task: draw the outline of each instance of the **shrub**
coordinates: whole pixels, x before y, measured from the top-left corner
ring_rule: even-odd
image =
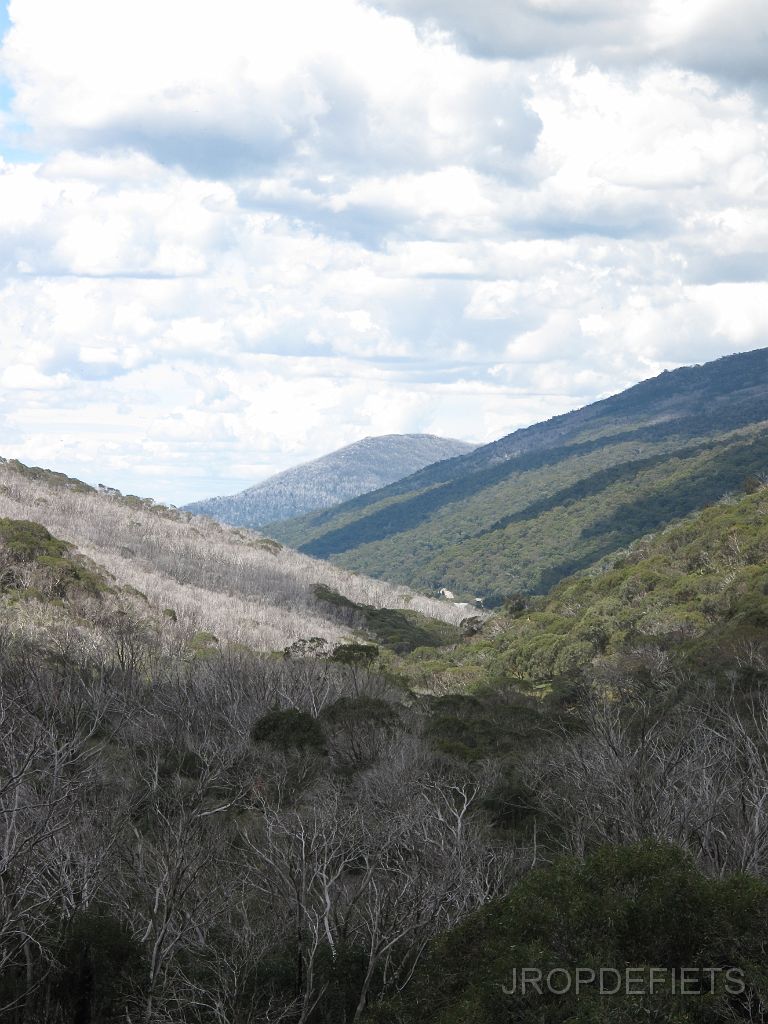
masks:
[[[325,737],[319,722],[309,714],[294,708],[271,711],[257,721],[251,729],[251,738],[256,743],[267,743],[280,749],[285,750],[292,748],[300,749],[313,748],[317,750],[324,749]]]
[[[379,656],[379,649],[377,645],[357,643],[341,644],[334,648],[330,660],[339,663],[351,666],[360,666],[369,668]]]
[[[26,520],[16,520],[8,518],[0,518],[0,540],[7,551],[12,557],[21,562],[30,562],[41,556],[61,558],[73,547],[68,543],[54,538],[45,527],[38,523]]]
[[[710,975],[700,974],[704,994],[681,996],[662,986],[653,994],[629,995],[624,991],[608,997],[595,984],[558,995],[547,990],[507,993],[523,967],[542,971],[609,968],[624,977],[625,968],[640,968],[647,980],[650,967],[679,971],[683,966],[702,972],[733,967],[743,971],[753,1010],[768,1006],[763,952],[768,910],[768,882],[743,876],[712,880],[699,872],[685,853],[674,847],[650,842],[628,847],[605,847],[583,862],[569,857],[527,875],[508,897],[479,911],[434,944],[403,1001],[378,1013],[374,1019],[389,1024],[442,1024],[546,1021],[550,1024],[608,1024],[651,1020],[695,1024],[726,1019],[750,1019],[748,1009],[723,992],[723,973],[714,994],[710,994]]]
[[[191,636],[187,644],[188,650],[193,659],[204,659],[212,657],[218,651],[219,639],[213,634],[206,631],[198,631]]]

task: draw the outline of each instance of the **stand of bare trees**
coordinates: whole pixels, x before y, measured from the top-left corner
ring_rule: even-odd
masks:
[[[635,700],[630,705],[595,695],[580,709],[579,726],[527,766],[526,777],[537,798],[551,843],[580,856],[600,843],[625,844],[651,839],[669,842],[688,850],[706,872],[719,876],[738,871],[762,875],[768,874],[768,695],[761,693],[744,696],[734,692],[724,698],[719,694],[666,706],[656,695]]]
[[[37,497],[52,528],[62,525],[98,553],[135,530],[134,550],[109,562],[124,584],[134,569],[151,596],[109,585],[34,523],[14,523],[0,553],[0,1020],[13,1024],[360,1024],[409,985],[432,939],[509,889],[519,875],[563,850],[582,858],[598,847],[659,840],[687,850],[707,875],[768,874],[768,711],[765,646],[759,638],[739,649],[727,679],[676,676],[669,653],[650,647],[638,667],[629,659],[606,662],[572,689],[539,701],[505,685],[466,696],[418,695],[374,661],[371,646],[347,644],[329,656],[329,635],[316,631],[311,583],[316,563],[258,548],[257,537],[201,524],[198,542],[176,515],[65,487],[59,491],[7,471],[0,512]],[[257,620],[267,581],[275,629]],[[356,581],[349,592],[372,600],[378,584]],[[115,502],[115,516],[97,516],[96,502]],[[255,650],[277,636],[283,654]],[[220,638],[206,630],[210,613],[222,626]],[[341,585],[345,578],[330,567],[326,578]]]
[[[494,838],[481,809],[482,797],[496,782],[492,767],[462,768],[433,754],[422,736],[422,712],[403,704],[397,690],[369,671],[318,660],[268,659],[235,648],[193,661],[124,656],[122,632],[111,660],[44,645],[4,633],[0,649],[0,1019],[16,1024],[111,1021],[252,1024],[360,1021],[371,1001],[406,985],[430,937],[504,890],[515,872],[527,866],[528,853]],[[323,742],[305,746],[289,734],[266,742],[252,738],[254,722],[289,713],[315,723]]]
[[[313,588],[319,582],[357,602],[379,607],[409,608],[457,625],[466,613],[451,603],[425,597],[405,588],[367,578],[294,552],[245,529],[223,526],[216,522],[134,498],[124,498],[106,489],[101,492],[69,486],[42,472],[33,477],[0,460],[0,516],[33,520],[46,526],[55,536],[70,542],[110,572],[118,583],[131,586],[145,595],[156,608],[170,608],[188,630],[212,630],[218,637],[241,641],[262,650],[279,650],[299,638],[319,636],[337,644],[348,632],[315,596]]]

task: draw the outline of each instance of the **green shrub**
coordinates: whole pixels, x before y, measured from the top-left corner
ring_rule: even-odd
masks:
[[[198,631],[191,636],[187,643],[187,648],[192,658],[197,659],[204,659],[213,657],[218,651],[219,639],[213,634],[206,631]]]
[[[254,743],[267,743],[285,751],[291,748],[302,749],[310,748],[322,751],[325,745],[325,738],[321,724],[309,714],[294,708],[271,711],[257,721],[252,728],[251,737]]]
[[[379,655],[379,649],[376,645],[357,643],[341,644],[334,648],[330,660],[345,665],[369,668]]]
[[[733,968],[743,971],[748,991],[762,999],[763,1013],[768,1005],[768,982],[763,964],[768,910],[768,882],[743,876],[711,880],[700,873],[686,855],[672,846],[648,843],[630,847],[606,847],[583,862],[570,857],[533,872],[516,885],[508,897],[481,910],[434,943],[405,996],[371,1016],[381,1024],[499,1024],[504,1021],[556,1024],[607,1024],[653,1020],[678,1024],[707,1024],[726,1019],[750,1019],[747,1006],[724,993],[722,973],[714,994],[709,994],[710,976],[703,975],[705,995],[680,996],[661,986],[653,995],[600,994],[597,985],[584,985],[577,996],[574,985],[568,993],[520,991],[521,968],[539,969],[545,977],[549,971],[608,968],[622,975],[626,968],[655,969],[678,970],[684,967],[699,970]]]
[[[0,518],[0,541],[10,555],[20,562],[30,562],[42,556],[61,558],[72,548],[71,544],[54,538],[45,527],[38,523],[26,520],[16,520],[8,518]]]

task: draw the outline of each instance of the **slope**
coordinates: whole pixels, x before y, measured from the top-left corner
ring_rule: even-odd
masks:
[[[77,547],[82,556],[97,564],[121,588],[129,587],[156,609],[166,609],[188,632],[203,631],[262,650],[276,650],[303,638],[322,637],[332,644],[349,637],[354,623],[348,614],[346,621],[314,593],[321,584],[360,606],[409,610],[409,614],[423,613],[456,623],[462,614],[455,607],[411,593],[404,588],[369,580],[294,552],[248,530],[221,526],[217,523],[109,489],[96,490],[86,484],[52,472],[5,460],[0,463],[0,517],[41,524],[58,540]]]
[[[734,1007],[719,989],[713,998],[600,999],[594,990],[540,997],[510,999],[501,987],[517,967],[659,966],[730,964],[745,972],[751,1003],[766,1016],[764,951],[768,866],[764,795],[768,792],[765,627],[768,489],[757,479],[744,499],[729,499],[573,580],[527,609],[520,600],[486,626],[479,639],[452,647],[471,655],[487,676],[497,658],[561,623],[566,642],[598,639],[594,614],[602,607],[611,634],[577,658],[577,664],[633,653],[637,636],[649,636],[656,653],[651,678],[633,692],[597,685],[525,695],[507,666],[502,683],[467,694],[413,692],[363,645],[348,644],[328,658],[309,637],[279,657],[253,651],[247,641],[272,639],[246,617],[271,600],[277,615],[321,613],[316,603],[358,615],[359,604],[326,583],[306,586],[317,570],[359,598],[371,584],[281,550],[271,541],[18,464],[0,466],[0,527],[0,814],[4,819],[3,913],[0,917],[0,1018],[14,1021],[190,1019],[203,1023],[287,1020],[495,1024],[504,1019],[582,1022],[653,1019],[708,1024]],[[707,642],[732,648],[714,689],[709,661],[685,694],[671,692],[664,657],[689,640]],[[100,567],[32,519],[41,516],[109,561],[114,573]],[[195,630],[196,614],[218,617],[232,643]],[[703,632],[680,632],[680,610],[705,616]],[[150,591],[149,600],[125,580],[130,574]],[[638,621],[624,626],[625,604]]]
[[[512,434],[463,456],[429,467],[382,490],[358,498],[329,510],[270,527],[269,533],[307,553],[356,570],[431,591],[444,586],[463,595],[482,594],[492,605],[515,591],[544,592],[564,576],[739,487],[745,477],[768,467],[768,350],[763,349],[665,373],[610,398]]]
[[[577,575],[564,579],[545,596],[510,601],[501,613],[488,620],[470,642],[438,653],[421,652],[411,659],[410,671],[414,684],[427,687],[436,674],[455,689],[484,685],[514,684],[525,689],[543,684],[546,691],[555,680],[571,685],[585,674],[611,680],[611,689],[638,675],[669,679],[692,673],[710,679],[739,667],[743,671],[768,669],[768,485],[754,478],[746,484],[751,493],[729,497],[652,536],[646,537]]]
[[[391,435],[365,438],[318,459],[284,471],[235,495],[216,497],[186,505],[185,510],[234,525],[256,527],[334,505],[396,481],[436,462],[470,452],[474,446],[461,441],[422,434]]]

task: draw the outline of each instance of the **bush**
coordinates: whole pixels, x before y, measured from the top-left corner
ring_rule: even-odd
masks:
[[[68,543],[54,538],[45,527],[38,523],[26,520],[16,520],[8,518],[0,518],[0,541],[11,556],[20,562],[30,562],[43,555],[61,559],[73,546]]]
[[[358,666],[369,668],[379,656],[379,647],[371,644],[351,643],[339,645],[334,649],[330,660],[339,663],[351,666]]]
[[[662,844],[646,843],[630,847],[606,847],[583,862],[568,857],[526,876],[506,898],[479,911],[434,944],[403,1000],[377,1013],[376,1021],[403,1024],[498,1024],[502,1021],[590,1024],[652,1020],[696,1024],[726,1019],[750,1019],[744,999],[752,998],[752,1010],[768,1008],[763,949],[768,919],[768,882],[744,876],[713,880],[702,875],[682,851]],[[505,993],[502,986],[512,989],[523,967],[542,971],[573,971],[576,966],[597,972],[604,967],[618,972],[623,979],[626,968],[641,968],[646,980],[651,967],[678,971],[684,967],[699,970],[736,968],[744,972],[747,992],[741,1003],[723,991],[724,973],[710,995],[710,975],[701,975],[704,994],[681,996],[662,986],[651,996],[646,985],[643,994],[602,996],[596,984],[559,994],[547,990]],[[556,987],[565,987],[560,973]]]
[[[251,731],[251,738],[256,743],[268,743],[282,750],[293,748],[300,749],[313,748],[320,751],[325,745],[325,737],[319,722],[309,714],[294,708],[271,711],[256,722]]]
[[[219,641],[215,635],[206,631],[198,631],[192,635],[188,641],[187,645],[189,653],[193,659],[205,659],[213,657],[216,653],[218,649]]]

